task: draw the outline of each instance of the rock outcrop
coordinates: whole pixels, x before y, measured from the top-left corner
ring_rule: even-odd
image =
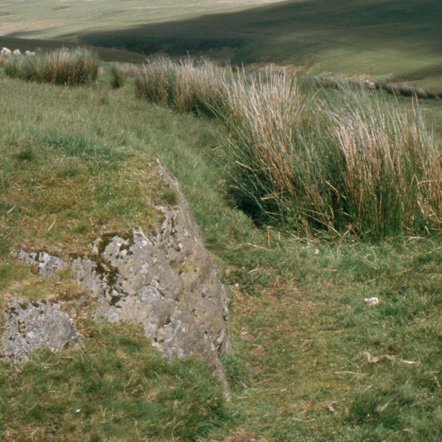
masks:
[[[200,232],[191,214],[186,200],[177,181],[159,164],[163,181],[175,192],[177,203],[171,207],[157,206],[164,216],[160,229],[148,236],[138,228],[124,235],[118,234],[103,236],[94,242],[90,256],[76,259],[72,265],[78,281],[89,289],[97,299],[99,306],[94,316],[113,322],[128,321],[140,324],[154,345],[167,356],[181,358],[191,356],[202,357],[213,366],[221,380],[226,382],[219,356],[230,348],[227,330],[228,299],[225,287],[220,283],[218,272],[204,246]]]
[[[212,366],[228,391],[220,355],[229,351],[230,347],[227,329],[228,297],[217,270],[204,246],[200,231],[192,216],[177,180],[158,162],[160,179],[174,196],[175,204],[155,207],[162,215],[161,226],[155,230],[145,234],[140,228],[134,228],[129,231],[104,234],[94,242],[88,255],[77,257],[68,263],[45,252],[18,252],[15,257],[35,268],[44,278],[68,266],[72,269],[78,283],[87,288],[95,299],[96,310],[90,314],[93,318],[106,320],[111,322],[130,321],[141,325],[154,346],[167,356],[180,358],[196,356],[202,358]],[[57,351],[76,338],[72,323],[64,312],[54,303],[47,301],[33,303],[11,300],[6,329],[0,348],[5,358],[15,361],[25,360],[27,354],[35,349],[45,347]]]
[[[77,343],[79,338],[74,326],[73,322],[66,313],[62,310],[58,304],[48,301],[30,302],[32,301],[22,301],[14,298],[9,301],[8,309],[6,313],[7,317],[3,335],[0,341],[0,355],[3,360],[9,361],[15,363],[27,362],[30,353],[40,349],[48,349],[52,351],[60,351],[68,345],[73,343]]]

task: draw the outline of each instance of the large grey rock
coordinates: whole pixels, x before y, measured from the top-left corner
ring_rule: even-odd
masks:
[[[19,260],[37,269],[40,274],[45,277],[49,277],[56,271],[67,267],[66,263],[58,257],[50,255],[46,252],[34,252],[28,253],[21,249],[16,255]]]
[[[55,303],[50,301],[41,301],[37,302],[23,301],[14,298],[9,301],[3,336],[0,341],[0,357],[4,360],[16,363],[26,362],[29,358],[29,354],[38,349],[48,349],[54,351],[60,351],[67,345],[78,341],[78,336],[74,326],[73,322],[65,312]]]
[[[141,324],[146,334],[155,346],[167,356],[181,358],[195,355],[203,358],[213,366],[224,383],[225,379],[219,356],[230,349],[227,328],[228,298],[225,287],[220,282],[218,272],[204,246],[200,232],[191,214],[186,200],[176,180],[159,164],[161,176],[164,182],[176,195],[176,204],[171,207],[157,207],[165,217],[159,230],[148,235],[138,228],[129,232],[103,236],[94,243],[89,257],[77,258],[72,265],[78,281],[85,285],[97,299],[98,307],[95,316],[112,322],[129,321]]]

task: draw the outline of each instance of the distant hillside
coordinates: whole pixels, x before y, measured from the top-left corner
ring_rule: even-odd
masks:
[[[177,54],[185,54],[189,52],[203,52],[230,58],[235,62],[273,61],[281,63],[305,64],[320,72],[326,71],[350,75],[365,74],[425,82],[434,86],[442,86],[442,3],[438,0],[392,0],[388,1],[372,0],[309,0],[284,2],[238,12],[208,15],[188,20],[148,24],[116,32],[86,33],[80,36],[81,41],[95,45],[120,47],[146,53],[161,51]]]
[[[59,3],[54,0],[37,1],[13,3],[0,0],[3,12],[0,45],[5,37],[46,38],[128,50],[146,54],[165,52],[176,55],[191,53],[204,54],[236,62],[275,62],[285,64],[307,65],[315,74],[324,72],[348,75],[365,75],[401,80],[414,81],[434,88],[442,87],[442,1],[434,0],[294,0],[285,2],[240,0],[236,2],[208,0],[161,1],[153,0],[128,0],[121,7],[121,2],[100,0]],[[128,59],[124,54],[116,54],[116,58]]]

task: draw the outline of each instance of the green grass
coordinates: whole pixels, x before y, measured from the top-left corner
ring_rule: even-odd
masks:
[[[59,355],[43,352],[36,354],[33,360],[20,369],[0,366],[0,391],[3,399],[0,405],[0,436],[6,440],[22,441],[31,439],[41,441],[50,439],[102,441],[107,440],[129,441],[134,440],[191,440],[202,438],[214,429],[225,424],[230,418],[217,382],[210,370],[201,363],[191,361],[179,362],[165,359],[150,347],[141,331],[128,325],[113,327],[106,325],[90,324],[83,334],[82,349],[71,349]]]
[[[31,248],[40,249],[44,246],[57,248],[61,244],[69,244],[67,252],[75,253],[85,249],[86,244],[101,231],[112,231],[125,230],[135,222],[148,226],[159,218],[143,196],[149,196],[160,184],[149,174],[147,158],[140,162],[136,147],[126,145],[123,128],[116,133],[104,124],[97,125],[101,108],[109,106],[102,103],[105,98],[98,90],[86,89],[76,92],[66,89],[55,90],[42,88],[38,93],[31,85],[12,82],[13,87],[20,87],[24,93],[29,92],[28,104],[24,104],[20,95],[12,91],[2,96],[2,105],[9,110],[2,118],[4,124],[1,130],[1,179],[2,235],[11,248],[17,247],[17,241]],[[56,101],[69,104],[61,110]],[[93,104],[97,106],[97,113],[94,118]],[[79,112],[73,117],[74,109]],[[84,99],[90,100],[85,106]]]
[[[32,1],[26,4],[12,3],[6,0],[1,0],[0,5],[4,19],[2,30],[3,35],[13,34],[27,38],[74,38],[86,30],[106,30],[138,25],[147,21],[152,22],[175,20],[207,13],[242,9],[266,2],[266,0],[237,0],[233,3],[227,2],[192,0],[181,0],[178,6],[174,0],[131,0],[123,5],[119,0],[95,0],[87,2],[79,2],[75,4],[64,4],[60,6],[60,2],[56,0]]]
[[[234,207],[227,191],[225,165],[219,163],[219,131],[215,122],[135,99],[132,79],[119,89],[111,89],[108,77],[99,78],[96,85],[76,88],[32,84],[0,76],[1,96],[0,147],[0,303],[12,295],[37,299],[49,294],[68,303],[85,295],[65,272],[45,281],[8,255],[19,246],[48,250],[63,256],[72,252],[82,253],[99,232],[122,231],[136,224],[148,229],[159,220],[145,196],[168,199],[150,172],[154,157],[160,157],[179,179],[210,250],[225,269],[224,279],[232,291],[230,326],[234,352],[225,362],[232,389],[231,402],[222,403],[219,387],[206,369],[194,361],[168,362],[159,358],[136,329],[124,325],[117,328],[79,321],[85,347],[53,355],[42,353],[20,369],[3,365],[0,369],[0,436],[7,440],[121,440],[189,440],[212,441],[262,439],[270,441],[317,440],[356,441],[439,441],[442,434],[441,295],[442,238],[437,234],[427,237],[401,237],[366,244],[347,236],[336,239],[297,237],[266,226],[257,228],[248,217]],[[381,301],[377,307],[367,307],[363,299],[376,295]],[[86,301],[81,314],[85,314],[94,307]]]
[[[307,66],[313,73],[330,72],[336,74],[356,76],[360,75],[413,81],[436,88],[442,89],[441,55],[439,49],[442,39],[442,35],[439,24],[442,7],[437,0],[409,0],[406,4],[399,0],[382,1],[376,0],[342,0],[331,2],[327,0],[310,0],[302,2],[288,1],[238,12],[209,14],[205,11],[203,16],[177,21],[173,18],[167,22],[143,24],[116,32],[86,32],[80,37],[83,42],[96,45],[122,47],[140,52],[161,51],[183,56],[189,51],[193,53],[207,53],[231,59],[235,62],[273,62]],[[203,6],[209,6],[212,2],[206,1]]]
[[[238,283],[232,315],[236,334],[235,347],[247,362],[254,376],[251,388],[245,388],[237,397],[243,413],[243,429],[257,435],[267,434],[271,440],[353,440],[438,440],[442,434],[440,390],[440,320],[438,312],[442,300],[440,293],[441,276],[439,267],[441,258],[440,240],[410,240],[386,242],[373,246],[346,242],[340,245],[312,242],[279,241],[276,234],[274,245],[266,250],[249,247],[245,268],[232,276],[231,284]],[[377,296],[381,301],[379,306],[371,308],[365,305],[363,298]],[[390,356],[375,363],[369,363],[364,351],[375,357]]]

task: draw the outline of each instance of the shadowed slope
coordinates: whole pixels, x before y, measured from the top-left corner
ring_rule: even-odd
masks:
[[[349,74],[370,74],[417,80],[425,80],[436,86],[442,77],[442,29],[440,25],[442,16],[442,5],[438,0],[406,1],[392,0],[388,1],[372,0],[339,0],[332,2],[325,0],[308,0],[303,2],[293,1],[232,13],[208,15],[188,20],[148,24],[123,30],[84,34],[79,37],[82,42],[94,45],[123,48],[147,54],[160,51],[178,55],[207,52],[238,62],[273,61],[288,63],[315,65],[315,70]]]

